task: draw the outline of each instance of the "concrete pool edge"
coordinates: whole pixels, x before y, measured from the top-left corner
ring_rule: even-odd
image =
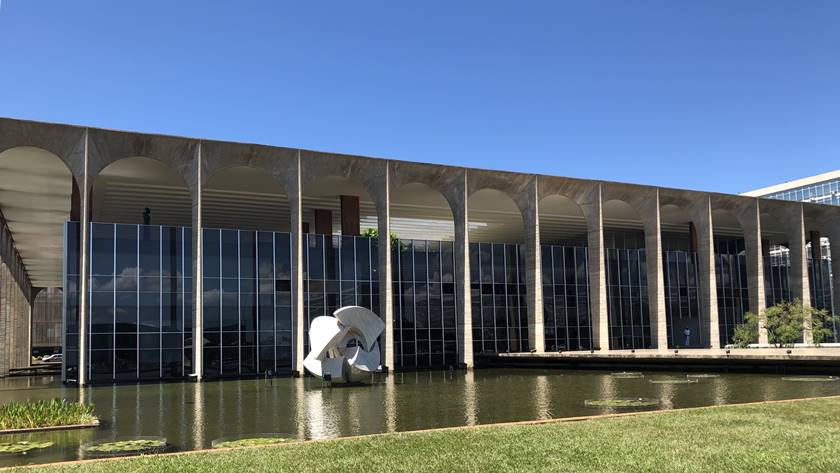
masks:
[[[840,395],[759,401],[672,409],[663,409],[569,417],[505,422],[404,431],[378,433],[308,440],[299,440],[273,445],[263,445],[223,448],[211,448],[146,455],[132,455],[104,458],[77,460],[4,467],[0,468],[0,471],[29,470],[36,468],[81,465],[96,463],[135,459],[142,457],[180,456],[184,455],[205,454],[216,452],[222,453],[227,452],[254,449],[281,448],[292,445],[335,442],[341,441],[365,439],[388,436],[400,436],[462,430],[501,428],[519,426],[571,423],[606,419],[652,415],[736,407],[743,407],[823,400],[840,399]]]
[[[100,426],[100,421],[96,420],[95,422],[82,424],[58,425],[59,426],[40,427],[17,429],[0,430],[0,438],[1,440],[3,435],[8,435],[30,433],[35,433],[56,431],[65,430],[73,430],[91,428],[95,428]]]

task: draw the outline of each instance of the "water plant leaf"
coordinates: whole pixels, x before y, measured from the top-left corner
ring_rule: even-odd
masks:
[[[293,440],[289,438],[277,437],[253,437],[251,438],[246,438],[231,440],[226,440],[217,442],[213,442],[213,448],[228,448],[280,444]]]
[[[594,407],[632,408],[643,407],[654,407],[659,405],[659,401],[655,399],[635,398],[629,398],[627,399],[609,399],[587,400],[584,402],[585,406]]]
[[[0,454],[25,454],[34,450],[38,450],[47,448],[53,446],[55,442],[47,441],[17,441],[15,442],[6,442],[0,443]]]

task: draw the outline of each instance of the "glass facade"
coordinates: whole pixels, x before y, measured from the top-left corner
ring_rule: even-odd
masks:
[[[786,190],[764,196],[768,198],[795,201],[803,201],[826,204],[840,205],[840,179],[835,179]]]
[[[583,247],[543,245],[541,248],[545,345],[547,351],[558,351],[589,350],[593,349],[588,271],[588,249]]]
[[[395,363],[397,368],[439,368],[458,365],[458,324],[456,294],[454,244],[450,241],[402,240],[392,242]]]
[[[287,372],[291,370],[293,322],[291,304],[291,242],[289,233],[282,233],[219,229],[203,229],[203,272],[204,376],[209,378],[218,377],[254,375],[268,371]]]
[[[332,316],[335,310],[348,305],[356,305],[368,308],[380,316],[379,307],[378,250],[378,239],[353,236],[307,234],[304,243],[304,311],[306,319],[306,334],[312,320],[319,316]],[[305,336],[304,350],[308,353],[309,339]]]
[[[701,321],[699,308],[698,275],[697,257],[696,253],[687,251],[663,251],[663,264],[668,348],[685,347],[703,347],[708,346],[708,341],[702,339]],[[687,327],[691,331],[687,345],[684,332]]]
[[[746,263],[746,258],[744,250],[744,240],[739,238],[715,238],[715,260],[720,342],[721,346],[731,343],[735,327],[743,322],[743,314],[749,311],[749,302]]]
[[[528,339],[528,323],[526,293],[524,248],[519,245],[490,243],[470,243],[470,268],[473,338],[474,353],[524,352],[529,350]]]
[[[631,349],[652,348],[646,273],[646,255],[643,249],[606,248],[606,270],[610,349]]]
[[[809,284],[811,303],[815,308],[825,309],[831,313],[837,313],[833,304],[833,299],[831,275],[831,258],[820,258],[817,265],[815,265],[809,251],[808,258]],[[840,342],[840,324],[833,322],[831,328],[833,332],[833,338],[824,342]]]
[[[89,283],[90,315],[88,328],[90,353],[88,368],[91,382],[107,382],[181,378],[191,370],[192,344],[192,265],[192,243],[189,229],[173,227],[92,223],[90,227],[90,270]],[[71,222],[66,225],[67,256],[65,284],[66,289],[65,321],[68,356],[65,366],[67,379],[74,379],[78,368],[78,341],[79,260],[73,249],[78,247],[79,223]]]
[[[79,361],[80,281],[80,256],[79,252],[80,242],[80,223],[71,221],[65,223],[64,236],[65,247],[64,266],[64,291],[63,318],[64,322],[63,351],[63,368],[65,380],[77,381]]]
[[[790,272],[790,255],[788,250],[777,246],[771,249],[769,258],[765,258],[763,262],[764,266],[765,291],[766,307],[771,307],[782,301],[791,301],[791,297],[789,276]]]

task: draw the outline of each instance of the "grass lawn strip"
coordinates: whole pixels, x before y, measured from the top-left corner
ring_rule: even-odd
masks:
[[[255,471],[300,472],[368,471],[387,472],[440,471],[454,472],[497,471],[528,472],[532,471],[617,472],[785,472],[840,471],[840,397],[808,400],[681,410],[602,418],[584,422],[562,422],[542,424],[517,424],[367,436],[346,439],[169,455],[154,455],[105,461],[70,463],[37,467],[45,473],[74,472],[232,472]]]

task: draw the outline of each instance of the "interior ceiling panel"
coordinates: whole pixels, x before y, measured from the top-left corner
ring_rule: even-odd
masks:
[[[63,285],[63,249],[64,223],[69,219],[71,202],[72,186],[72,175],[60,158],[42,149],[29,147],[18,147],[0,153],[0,207],[7,221],[19,253],[33,286],[38,287],[59,287]]]

